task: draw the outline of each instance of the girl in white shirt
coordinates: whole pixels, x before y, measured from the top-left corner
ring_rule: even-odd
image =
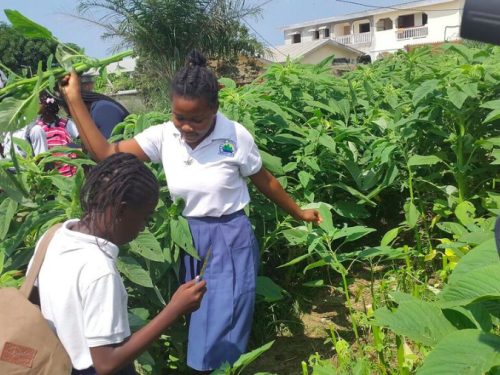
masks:
[[[131,335],[128,318],[127,304],[128,296],[115,264],[121,246],[133,240],[143,229],[159,200],[159,189],[157,180],[151,171],[132,154],[118,153],[104,160],[90,171],[81,192],[81,205],[84,213],[82,219],[68,220],[55,234],[48,247],[45,259],[37,280],[39,300],[42,314],[59,338],[71,360],[73,368],[72,375],[105,375],[109,374],[130,375],[135,374],[133,362],[142,353],[178,318],[197,309],[206,290],[206,283],[192,281],[180,287],[164,310],[141,330]]]
[[[189,65],[179,71],[171,83],[171,94],[173,118],[171,122],[149,128],[135,138],[110,145],[96,127],[89,115],[81,98],[78,76],[74,73],[65,78],[62,89],[75,120],[82,140],[87,148],[98,160],[118,152],[127,152],[135,155],[142,161],[162,162],[170,192],[174,200],[180,197],[185,198],[186,206],[182,214],[188,219],[196,250],[203,261],[211,247],[212,253],[204,278],[207,282],[208,291],[199,310],[190,316],[188,351],[188,365],[197,371],[209,373],[225,362],[234,363],[245,350],[251,329],[255,296],[255,288],[259,262],[259,250],[252,228],[243,210],[250,200],[245,178],[249,178],[262,193],[296,219],[319,224],[322,219],[317,210],[303,210],[288,196],[279,183],[264,167],[256,145],[250,133],[240,124],[230,120],[219,112],[218,92],[219,88],[217,78],[206,66],[206,59],[195,50],[189,58]],[[199,274],[202,263],[186,254],[183,258],[184,282]]]

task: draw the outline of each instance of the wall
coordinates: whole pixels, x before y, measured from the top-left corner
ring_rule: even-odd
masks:
[[[351,52],[330,44],[326,44],[312,52],[306,56],[300,61],[303,63],[310,63],[314,64],[318,63],[322,61],[326,58],[332,56],[330,55],[335,55],[336,58],[357,58],[358,54]]]

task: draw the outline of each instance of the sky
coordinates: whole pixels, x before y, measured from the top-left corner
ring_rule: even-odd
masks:
[[[17,10],[27,17],[46,27],[60,40],[64,42],[72,42],[84,48],[89,56],[100,58],[111,55],[112,43],[101,40],[103,30],[96,26],[74,19],[62,13],[74,13],[79,0],[16,0],[0,0],[3,7]],[[254,31],[250,30],[258,39],[266,45],[283,45],[283,32],[276,29],[280,26],[370,9],[365,7],[343,3],[333,0],[246,0],[248,5],[259,5],[265,3],[261,17],[257,19],[247,19],[248,24],[261,35],[256,35]],[[384,6],[402,3],[406,0],[356,0],[361,3],[377,6]],[[0,12],[0,21],[9,22],[2,11]]]

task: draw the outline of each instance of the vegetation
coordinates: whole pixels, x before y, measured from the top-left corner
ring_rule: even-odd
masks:
[[[76,17],[101,26],[106,30],[102,38],[109,40],[118,40],[117,49],[121,50],[124,45],[133,49],[139,58],[134,78],[137,87],[144,96],[149,107],[158,110],[170,107],[168,91],[170,80],[178,69],[186,64],[186,57],[194,49],[201,50],[211,60],[230,61],[239,55],[252,56],[263,52],[263,46],[253,36],[249,35],[247,28],[240,23],[244,17],[258,16],[261,8],[248,6],[244,0],[187,0],[182,2],[167,0],[155,1],[81,0]]]
[[[252,345],[259,348],[245,356],[232,367],[225,363],[215,374],[285,373],[290,374],[499,374],[500,263],[492,230],[500,210],[498,167],[500,156],[500,48],[488,46],[477,48],[454,44],[435,49],[421,48],[409,54],[401,52],[338,78],[329,73],[332,57],[315,66],[293,61],[269,66],[264,74],[249,85],[239,88],[231,79],[221,79],[221,112],[241,123],[255,136],[266,167],[275,174],[289,193],[305,207],[318,207],[325,221],[317,228],[294,221],[254,190],[248,211],[261,247],[262,261]],[[14,141],[28,153],[28,157],[0,161],[0,186],[6,193],[0,196],[0,287],[19,284],[38,237],[53,224],[82,214],[76,198],[85,176],[81,167],[73,180],[43,170],[43,165],[58,159],[48,153],[33,158],[25,141]],[[179,259],[181,249],[196,256],[186,220],[180,215],[184,202],[171,202],[161,165],[149,165],[162,183],[160,202],[145,232],[121,250],[118,264],[129,294],[131,330],[137,330],[160,311],[178,285]],[[264,366],[266,354],[250,364],[260,353],[277,350],[278,339],[295,334],[301,315],[312,308],[315,295],[321,295],[324,310],[334,298],[340,314],[324,323],[324,351],[316,345],[314,352],[292,360],[286,370]],[[136,366],[144,373],[187,373],[185,358],[186,327],[180,322],[139,359]],[[131,137],[152,125],[165,122],[170,116],[156,112],[130,116],[116,128],[114,140]],[[79,159],[65,160],[78,166],[94,163],[81,154]],[[368,276],[366,284],[352,282],[361,272]],[[289,347],[282,347],[281,358],[288,360]],[[4,171],[9,167],[17,168],[16,176]]]

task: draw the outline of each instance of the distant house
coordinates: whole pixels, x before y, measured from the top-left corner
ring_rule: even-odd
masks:
[[[289,54],[291,58],[303,57],[306,62],[318,62],[330,51],[335,50],[336,58],[352,58],[354,51],[371,56],[372,61],[400,50],[406,50],[408,45],[434,44],[446,41],[458,41],[463,8],[465,0],[422,0],[384,7],[375,7],[371,10],[284,26],[279,28],[284,34],[284,45],[274,47],[270,60],[277,62],[283,62],[283,54]],[[327,40],[335,43],[326,43]]]

